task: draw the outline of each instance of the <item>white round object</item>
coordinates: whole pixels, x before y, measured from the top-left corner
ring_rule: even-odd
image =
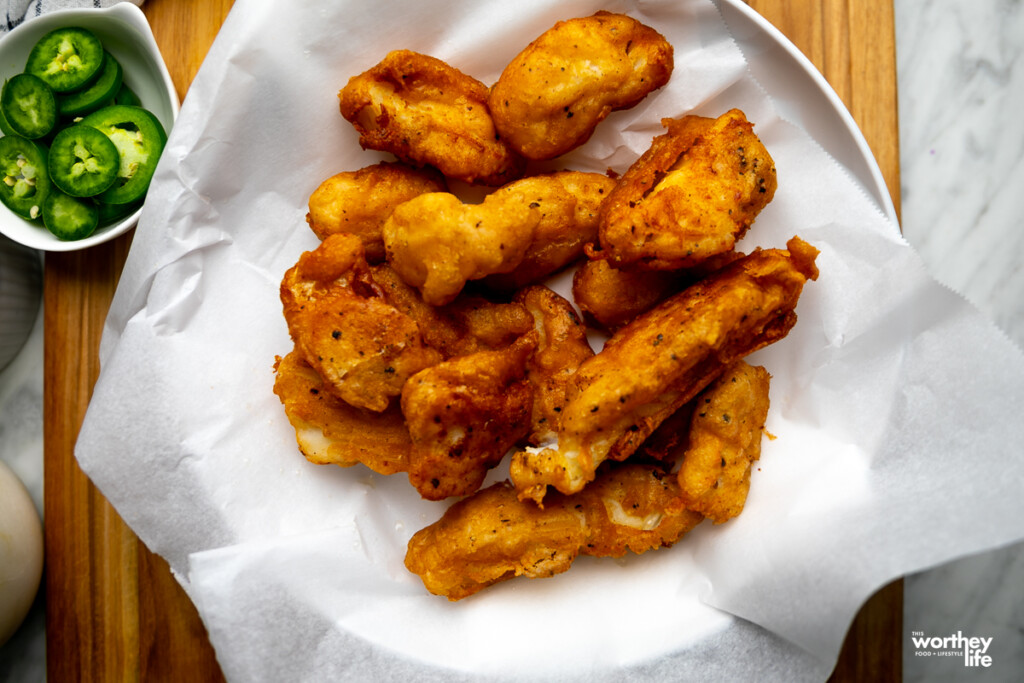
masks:
[[[43,538],[40,518],[32,500],[21,480],[0,460],[0,645],[6,642],[19,627],[31,607],[41,581],[43,564]]]

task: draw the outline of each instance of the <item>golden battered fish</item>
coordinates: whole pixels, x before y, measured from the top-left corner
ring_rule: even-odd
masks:
[[[626,324],[671,294],[682,290],[681,279],[677,271],[645,271],[616,269],[605,259],[587,260],[574,273],[572,287],[573,299],[582,312],[586,320],[606,330],[613,331]]]
[[[537,160],[551,159],[578,147],[590,138],[598,124],[613,111],[633,107],[650,93],[667,83],[673,70],[673,49],[664,37],[653,29],[625,15],[600,11],[593,15],[559,22],[536,39],[510,62],[492,88],[488,101],[497,130],[513,149],[528,159]]]
[[[537,345],[537,333],[531,331],[505,349],[479,352],[451,359],[426,369],[410,378],[402,392],[401,405],[412,440],[408,479],[424,499],[433,500],[470,494],[479,488],[488,470],[495,466],[516,442],[529,432],[533,391],[525,377],[527,360]]]
[[[816,279],[816,249],[795,236],[787,244],[788,250],[757,250],[669,299],[615,333],[600,352],[582,363],[572,378],[556,444],[515,452],[509,474],[521,497],[541,503],[550,485],[569,495],[582,490],[605,459],[626,459],[660,423],[709,384],[731,363],[785,336],[797,319],[794,310],[806,281]]]
[[[419,288],[427,304],[438,306],[451,302],[469,281],[483,279],[487,288],[510,291],[540,281],[583,255],[585,245],[596,239],[599,210],[604,199],[614,186],[614,181],[602,174],[571,171],[561,171],[529,177],[506,184],[489,194],[480,203],[465,203],[452,193],[431,193],[418,196],[396,207],[384,226],[383,235],[389,262],[406,283]]]
[[[555,438],[561,421],[561,413],[567,403],[566,391],[570,379],[582,362],[594,355],[587,338],[586,330],[569,302],[545,285],[535,285],[516,292],[514,302],[522,305],[531,314],[539,339],[538,347],[528,361],[528,379],[533,388],[532,427],[527,441],[534,446]]]
[[[358,236],[343,233],[329,236],[314,251],[302,253],[296,265],[286,272],[279,290],[289,331],[297,349],[309,365],[329,384],[336,395],[355,407],[380,412],[386,410],[393,397],[399,396],[408,377],[441,361],[441,354],[425,345],[416,322],[386,302],[370,276],[361,241]]]
[[[511,272],[487,276],[483,281],[484,285],[498,290],[513,291],[528,285],[538,283],[583,256],[585,244],[596,242],[600,207],[615,185],[615,180],[603,174],[577,171],[561,171],[533,176],[513,182],[507,188],[523,193],[529,205],[534,206],[541,214],[532,239],[520,262]]]
[[[681,497],[687,507],[720,524],[742,513],[749,489],[752,464],[760,458],[762,437],[769,406],[770,375],[765,369],[739,361],[731,366],[697,398],[691,419],[687,446],[678,475]]]
[[[425,302],[436,307],[449,303],[461,292],[467,281],[479,279],[491,274],[511,271],[521,262],[530,244],[541,215],[519,192],[503,187],[488,195],[480,204],[467,204],[451,193],[432,193],[421,195],[398,206],[385,223],[383,234],[389,263],[405,282],[419,289]]]
[[[433,168],[415,169],[400,163],[382,162],[354,171],[340,172],[324,180],[311,195],[308,201],[307,222],[319,239],[324,240],[328,235],[343,232],[358,235],[362,241],[368,263],[374,264],[385,260],[385,250],[381,233],[384,222],[398,204],[424,193],[447,191],[447,184],[443,176]]]
[[[517,577],[544,578],[566,571],[580,553],[601,557],[619,557],[630,551],[637,553],[672,545],[704,518],[683,508],[676,479],[656,467],[628,464],[602,472],[591,486],[574,496],[552,495],[543,509],[518,499],[515,489],[506,482],[498,483],[452,505],[439,521],[416,533],[409,542],[405,562],[410,571],[420,576],[427,590],[455,602],[496,583]]]
[[[688,444],[689,432],[694,406],[697,398],[684,404],[678,409],[659,423],[650,435],[645,438],[631,458],[652,459],[664,462],[673,462],[677,461]]]
[[[361,147],[394,154],[399,159],[414,166],[432,165],[447,177],[485,185],[498,186],[520,177],[525,167],[525,161],[509,147],[497,133],[487,105],[488,89],[484,84],[436,58],[407,50],[397,50],[388,53],[380,63],[363,73],[352,77],[339,93],[340,113],[359,131]]]
[[[696,266],[679,270],[650,271],[614,268],[609,261],[599,257],[585,262],[574,273],[572,288],[573,299],[584,315],[587,321],[605,330],[614,331],[653,307],[664,299],[742,256],[741,253],[731,251],[707,259]]]
[[[317,464],[334,464],[345,467],[361,464],[380,474],[388,475],[407,470],[412,441],[397,403],[381,413],[356,408],[334,395],[331,389],[295,350],[275,362],[275,378],[274,391],[283,404],[287,418],[296,432],[296,438],[300,452],[311,462]]]
[[[601,253],[615,267],[633,267],[655,270],[686,268],[713,256],[731,251],[775,193],[777,182],[774,162],[741,111],[734,109],[715,119],[694,116],[662,120],[667,132],[654,139],[650,148],[625,173],[603,206],[599,234]]]
[[[534,318],[522,304],[512,302],[504,303],[462,293],[452,303],[442,306],[431,306],[425,303],[417,290],[404,282],[387,263],[371,267],[372,280],[380,287],[387,302],[414,320],[419,327],[425,344],[441,353],[444,359],[485,350],[504,348],[534,327]]]

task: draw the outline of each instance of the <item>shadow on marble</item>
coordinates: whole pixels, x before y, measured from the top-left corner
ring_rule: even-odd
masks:
[[[0,457],[25,484],[41,516],[43,504],[43,333],[42,313],[40,309],[32,331],[18,355],[0,373]],[[0,649],[0,683],[33,683],[45,681],[45,600],[41,589],[18,631]]]
[[[0,649],[0,683],[42,683],[46,682],[45,635],[45,600],[44,591],[40,590],[24,622],[12,636]]]

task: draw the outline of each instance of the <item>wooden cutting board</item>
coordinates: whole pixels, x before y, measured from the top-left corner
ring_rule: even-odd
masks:
[[[57,681],[215,681],[223,678],[197,612],[171,574],[165,561],[148,551],[79,469],[72,452],[99,371],[98,350],[102,326],[130,245],[131,234],[82,252],[47,254],[45,261],[44,319],[44,483],[48,678]],[[864,132],[899,208],[898,134],[892,0],[749,0],[749,4],[791,38],[833,84]],[[184,95],[232,4],[232,0],[147,0],[143,6],[180,96]],[[879,592],[862,610],[849,633],[833,681],[899,680],[901,673],[902,583],[898,581]]]

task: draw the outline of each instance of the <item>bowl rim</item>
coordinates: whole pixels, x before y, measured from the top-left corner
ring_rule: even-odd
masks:
[[[62,25],[70,25],[84,21],[90,24],[109,22],[114,26],[127,29],[135,34],[135,38],[130,38],[125,42],[138,43],[143,53],[143,57],[152,61],[160,81],[155,84],[162,97],[166,97],[170,112],[170,121],[164,121],[169,133],[179,114],[181,102],[174,84],[145,14],[138,6],[130,2],[120,2],[105,8],[69,8],[59,9],[25,20],[0,39],[0,54],[12,38],[24,40],[26,36],[40,36]],[[70,241],[59,240],[43,227],[32,224],[16,216],[0,204],[0,210],[32,227],[30,232],[5,228],[5,218],[0,218],[0,234],[25,246],[42,251],[57,252],[77,251],[115,239],[136,226],[144,206],[139,208],[128,216],[83,239]]]

